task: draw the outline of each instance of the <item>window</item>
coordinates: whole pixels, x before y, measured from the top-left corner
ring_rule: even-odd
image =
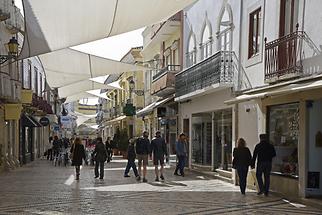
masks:
[[[196,63],[196,40],[194,35],[192,33],[189,39],[188,47],[188,51],[186,55],[186,61],[187,67],[189,67]]]
[[[26,89],[31,89],[31,73],[32,67],[31,62],[32,61],[28,60],[28,67],[26,71],[24,72],[23,83],[23,87]]]
[[[38,84],[39,86],[38,79],[38,71],[37,67],[34,67],[34,83],[33,83],[34,85],[34,89],[36,94],[39,95],[39,90],[38,92],[39,89]]]
[[[43,80],[42,75],[43,74],[39,73],[39,77],[40,81],[39,80],[40,84],[40,95],[42,98],[43,94]]]
[[[261,7],[250,13],[249,20],[249,37],[248,58],[250,58],[259,53],[260,51],[260,43],[261,33],[260,35],[261,27]]]
[[[298,176],[298,146],[299,124],[299,103],[293,103],[289,104],[286,104],[268,107],[268,127],[269,141],[275,146],[277,156],[273,159],[273,163],[272,172],[284,175],[294,176]]]

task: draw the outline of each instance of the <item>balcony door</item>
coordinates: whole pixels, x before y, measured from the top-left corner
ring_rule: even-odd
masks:
[[[295,0],[281,0],[280,5],[280,11],[279,32],[279,36],[280,38],[284,38],[284,40],[281,40],[281,44],[280,44],[278,49],[279,65],[278,67],[279,71],[283,72],[283,74],[294,67],[296,63],[296,39],[292,39],[292,37],[291,36],[288,40],[284,37],[296,31],[297,15],[297,1]]]

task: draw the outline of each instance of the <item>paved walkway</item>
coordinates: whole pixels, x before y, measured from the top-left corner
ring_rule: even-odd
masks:
[[[46,160],[40,160],[9,173],[0,174],[0,214],[82,214],[119,214],[123,215],[132,214],[160,214],[164,215],[173,214],[277,214],[322,214],[318,209],[303,205],[289,202],[279,197],[270,196],[270,197],[258,196],[253,192],[249,191],[246,196],[241,196],[238,188],[234,185],[188,172],[186,177],[174,177],[172,169],[166,169],[166,182],[154,182],[154,172],[152,167],[148,173],[149,184],[136,182],[135,177],[123,178],[124,160],[115,160],[105,167],[105,180],[93,179],[93,166],[84,166],[81,171],[81,179],[78,183],[74,181],[74,169],[70,167],[55,167]]]

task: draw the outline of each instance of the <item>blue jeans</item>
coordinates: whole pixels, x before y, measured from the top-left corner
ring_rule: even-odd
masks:
[[[186,160],[186,156],[182,155],[184,156],[181,155],[180,156],[176,156],[178,157],[178,161],[175,171],[175,173],[177,173],[179,169],[181,175],[184,175],[184,169]]]
[[[128,175],[129,172],[131,168],[132,168],[135,175],[137,177],[139,176],[136,166],[135,161],[133,160],[128,160],[124,175]]]
[[[272,167],[272,163],[270,162],[258,162],[257,165],[256,173],[256,177],[257,179],[260,192],[265,192],[263,193],[268,194],[270,185],[270,174]],[[264,173],[264,184],[263,181],[262,176]]]
[[[242,194],[246,194],[245,193],[247,182],[248,166],[238,166],[236,167],[239,178],[239,182],[240,190]]]

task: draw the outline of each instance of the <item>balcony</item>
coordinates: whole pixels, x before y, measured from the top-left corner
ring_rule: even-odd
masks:
[[[0,21],[3,21],[8,19],[9,17],[10,19],[10,8],[12,5],[10,0],[0,0]]]
[[[19,32],[24,32],[24,18],[21,13],[19,8],[18,8],[15,6],[11,6],[10,11],[10,18],[5,21],[6,27],[9,31],[12,34],[16,34]]]
[[[273,83],[297,78],[310,75],[312,72],[311,68],[307,68],[307,64],[304,63],[307,61],[311,61],[317,57],[317,55],[321,55],[320,51],[310,39],[307,34],[303,31],[298,31],[298,30],[294,32],[280,38],[267,43],[265,37],[265,83]]]
[[[165,97],[166,96],[174,93],[175,91],[175,74],[180,71],[180,65],[168,65],[160,70],[157,74],[153,76],[153,79],[151,89],[151,94],[154,95],[161,97]]]
[[[232,88],[236,91],[239,91],[252,88],[251,87],[250,83],[234,52],[228,51],[220,51],[206,59],[188,68],[176,75],[175,83],[176,95],[176,99],[174,100],[180,101],[187,100],[190,98],[207,94],[224,89]]]

